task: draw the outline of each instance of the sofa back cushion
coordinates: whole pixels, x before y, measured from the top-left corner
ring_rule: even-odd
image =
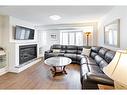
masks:
[[[91,48],[91,52],[93,52],[98,53],[101,47],[94,46]]]
[[[92,52],[91,51],[90,56],[93,60],[97,54],[98,53]]]
[[[103,48],[101,48],[98,53],[102,58],[105,58],[105,55],[108,50],[109,52],[109,49]]]
[[[102,71],[104,67],[108,65],[108,63],[104,60],[103,60],[99,63],[99,67],[101,68]]]
[[[66,51],[66,45],[61,45],[61,53],[65,53]]]
[[[95,58],[96,63],[99,65],[102,60],[104,59],[98,55],[96,55]]]
[[[114,51],[109,50],[109,51],[106,52],[105,57],[106,58],[104,58],[107,63],[110,63],[114,57],[116,52]]]
[[[77,46],[71,45],[67,45],[66,48],[66,53],[72,53],[77,54]]]
[[[66,48],[68,50],[77,50],[77,46],[73,45],[67,45]]]
[[[66,47],[66,45],[61,45],[61,49],[64,50],[66,50],[67,45]]]
[[[95,58],[96,63],[100,68],[102,71],[104,67],[108,65],[108,64],[103,58],[98,55],[96,55]]]
[[[99,54],[98,53],[101,47],[94,46],[92,47],[91,48],[90,57],[94,59],[95,59],[95,56]]]
[[[63,45],[55,44],[51,46],[50,50],[53,51],[54,49],[58,49],[56,50],[60,49],[60,52],[65,53],[70,53],[77,54],[81,54],[82,52],[83,46],[69,45]]]
[[[103,67],[107,66],[111,61],[115,55],[115,51],[113,51],[103,47],[95,47],[95,46],[91,48],[91,50],[90,57],[97,62],[95,63],[99,65],[98,66],[102,69],[103,69]]]
[[[61,45],[55,44],[56,45],[52,45],[50,49],[52,50],[55,49],[61,49]]]
[[[77,46],[77,54],[81,54],[83,49],[83,46]]]

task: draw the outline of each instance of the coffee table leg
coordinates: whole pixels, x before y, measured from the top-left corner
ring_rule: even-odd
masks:
[[[56,68],[57,67],[53,66],[54,70],[54,74],[53,77],[55,77],[56,73]]]
[[[67,73],[65,69],[66,66],[63,67],[63,71],[66,75]]]
[[[56,74],[56,67],[54,65],[53,68],[49,69],[52,71],[53,75],[54,78]]]
[[[60,73],[60,72],[57,72],[56,68],[58,67],[53,66],[50,70],[52,71],[53,75],[53,77],[55,77],[57,73]],[[66,66],[61,67],[62,71],[61,72],[62,73],[67,74],[67,73],[65,69]]]

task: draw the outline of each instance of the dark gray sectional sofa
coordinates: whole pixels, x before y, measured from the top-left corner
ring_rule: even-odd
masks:
[[[63,56],[68,57],[72,59],[72,63],[76,63],[80,65],[80,74],[81,78],[80,76],[81,81],[82,89],[98,89],[98,84],[109,85],[113,86],[114,84],[113,80],[108,77],[108,76],[104,74],[103,69],[106,66],[110,63],[113,58],[115,54],[115,51],[113,51],[103,47],[94,46],[90,47],[83,46],[67,45],[52,45],[49,51],[45,51],[44,58],[45,59],[56,56]],[[90,54],[89,56],[83,55],[81,54],[83,49],[83,47],[92,49],[90,50]],[[56,53],[53,53],[53,49],[60,49],[60,52]]]
[[[72,59],[72,63],[75,63],[80,64],[81,57],[83,57],[83,55],[81,55],[83,47],[84,46],[80,46],[68,45],[53,45],[49,48],[51,49],[47,51],[45,51],[44,58],[45,59],[56,56],[63,56],[68,57]],[[58,53],[53,53],[53,49],[60,49],[60,52]],[[85,48],[89,48],[91,47],[87,47]]]

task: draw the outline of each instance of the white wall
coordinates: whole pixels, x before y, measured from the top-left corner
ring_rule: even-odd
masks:
[[[8,16],[6,16],[0,15],[0,46],[1,46],[6,49],[6,47],[4,43],[7,42],[8,38],[8,34],[7,36],[8,30],[8,23],[7,25],[8,21]],[[4,33],[6,36],[7,37],[4,37]]]
[[[44,56],[44,51],[48,50],[47,46],[46,48],[47,42],[46,37],[47,39],[46,32],[46,31],[39,29],[37,30],[38,36],[37,40],[38,38],[39,51],[39,56],[42,57]]]
[[[46,37],[47,42],[47,46],[49,49],[51,45],[56,44],[60,44],[60,31],[56,30],[49,30],[51,31],[47,31],[46,35],[47,33],[47,39]],[[54,34],[56,35],[56,40],[51,39],[51,35]]]
[[[56,44],[60,44],[60,31],[56,30],[43,30],[43,28],[37,30],[38,34],[38,38],[39,48],[41,48],[40,52],[41,52],[40,56],[44,56],[44,51],[49,50],[51,45]],[[56,40],[52,40],[51,38],[51,34],[56,34]]]
[[[97,28],[99,28],[98,37],[98,45],[101,46],[107,47],[107,48],[115,50],[119,49],[119,48],[116,48],[104,45],[104,25],[106,25],[113,21],[114,20],[118,19],[119,17],[120,20],[120,49],[125,49],[127,48],[127,7],[121,6],[117,7],[116,7],[112,9],[109,13],[106,13],[108,14],[104,16],[99,23],[99,27]]]
[[[3,20],[2,22],[2,16],[0,16],[0,47],[2,43],[1,44],[2,40],[2,24]]]

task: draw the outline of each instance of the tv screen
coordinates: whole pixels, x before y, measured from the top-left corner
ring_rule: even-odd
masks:
[[[32,29],[20,26],[16,26],[15,31],[15,39],[18,40],[30,40],[34,39],[34,29]]]

